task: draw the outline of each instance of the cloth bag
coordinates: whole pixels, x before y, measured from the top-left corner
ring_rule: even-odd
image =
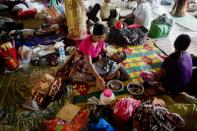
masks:
[[[164,14],[160,16],[151,22],[151,28],[150,26],[149,36],[153,38],[159,38],[168,36],[169,33],[172,27],[173,21],[173,19],[168,17],[166,14]]]
[[[123,46],[127,45],[131,46],[136,45],[141,45],[145,44],[145,42],[147,38],[148,30],[144,27],[140,25],[136,24],[132,24],[134,25],[130,25],[126,27],[124,27],[121,29],[117,29],[114,27],[113,26],[110,30],[110,36],[111,42],[113,42],[119,45],[119,46]]]

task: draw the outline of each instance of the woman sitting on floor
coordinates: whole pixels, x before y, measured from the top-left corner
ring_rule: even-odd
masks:
[[[171,54],[165,59],[159,72],[157,73],[156,74],[156,78],[160,79],[161,82],[163,87],[168,91],[172,93],[175,93],[183,91],[188,85],[192,75],[192,60],[191,55],[187,52],[186,51],[189,46],[191,42],[191,37],[185,34],[182,34],[177,37],[174,43],[175,50],[176,51]]]
[[[111,55],[106,55],[106,53],[103,53],[101,58],[100,59],[92,63],[92,65],[95,70],[98,74],[104,81],[108,81],[114,79],[119,79],[122,81],[124,81],[129,80],[130,76],[126,70],[120,63],[125,59],[126,59],[126,55],[123,51],[119,51]],[[81,60],[81,57],[79,61],[78,59],[75,63],[74,61],[74,65],[71,69],[69,75],[69,81],[70,79],[73,83],[75,82],[84,83],[90,86],[94,86],[95,85],[101,89],[105,88],[107,86],[105,85],[104,84],[102,88],[100,88],[100,85],[96,85],[99,83],[96,83],[97,81],[94,76],[90,71],[87,64],[85,64],[85,59],[82,58]]]
[[[126,59],[126,54],[123,52],[117,52],[110,56],[106,53],[105,48],[105,44],[104,40],[105,36],[105,29],[104,25],[100,24],[96,24],[93,29],[93,34],[90,35],[82,41],[79,47],[79,50],[75,50],[75,52],[69,57],[71,58],[69,63],[67,61],[67,63],[72,66],[68,66],[71,68],[69,72],[66,64],[64,65],[64,69],[59,71],[59,72],[63,73],[67,70],[67,75],[72,82],[78,82],[87,84],[91,86],[96,84],[97,88],[103,89],[107,87],[106,86],[105,80],[107,81],[112,79],[119,78],[122,80],[128,80],[130,77],[126,70],[121,66],[119,66],[119,63]],[[72,56],[78,56],[78,59],[73,59],[75,58]],[[75,61],[71,61],[71,59],[74,60]]]

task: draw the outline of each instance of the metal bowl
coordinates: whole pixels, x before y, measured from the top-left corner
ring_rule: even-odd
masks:
[[[113,91],[114,92],[118,92],[124,89],[122,88],[124,87],[122,82],[119,80],[111,80],[107,83],[107,87]]]
[[[132,83],[128,83],[127,86],[127,90],[133,95],[139,95],[143,94],[144,90],[144,87],[140,84]]]

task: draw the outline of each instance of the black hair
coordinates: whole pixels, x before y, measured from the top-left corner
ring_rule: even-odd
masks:
[[[179,35],[176,39],[174,43],[174,48],[175,46],[176,51],[185,51],[189,46],[191,42],[191,39],[189,35],[185,34],[180,34],[182,35]]]
[[[93,28],[93,35],[96,35],[94,36],[98,35],[102,35],[106,33],[106,29],[104,25],[102,24],[95,24]]]
[[[182,35],[179,35],[176,39],[174,43],[174,47],[176,51],[175,52],[171,54],[172,58],[177,59],[180,57],[183,51],[187,50],[187,49],[189,46],[191,42],[191,39],[189,35],[185,34],[180,34]]]

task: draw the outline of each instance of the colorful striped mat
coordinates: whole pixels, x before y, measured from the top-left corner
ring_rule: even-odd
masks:
[[[126,48],[118,47],[113,46],[114,50],[117,51],[123,50],[125,51],[127,55],[127,59],[122,63],[130,74],[131,79],[130,80],[123,83],[124,85],[124,87],[130,82],[139,83],[143,83],[143,81],[139,76],[140,72],[143,71],[157,70],[160,68],[162,61],[158,56],[159,52],[160,54],[164,54],[163,53],[160,49],[156,47],[152,41],[149,41],[148,44],[143,45],[139,46],[131,46]],[[96,96],[98,99],[99,97],[101,92],[95,87],[89,87],[86,85],[76,84],[74,87],[74,96],[73,103],[83,106],[86,102],[86,101],[89,97]],[[130,95],[126,88],[125,89],[121,91],[114,94],[117,96],[117,98]]]

